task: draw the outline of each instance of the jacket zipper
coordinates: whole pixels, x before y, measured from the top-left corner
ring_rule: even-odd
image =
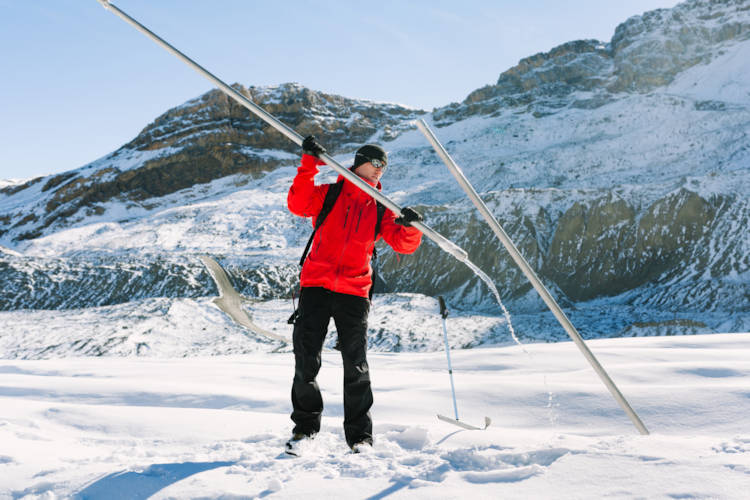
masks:
[[[359,224],[360,223],[363,210],[363,208],[360,208],[360,210],[358,216],[355,232],[356,233],[358,232]]]
[[[351,229],[346,232],[344,240],[341,247],[341,252],[340,252],[335,271],[335,277],[333,287],[333,291],[336,291],[338,282],[341,274],[341,261],[344,254],[351,235]],[[345,229],[348,219],[348,215],[350,210],[352,206],[348,205],[345,216],[344,227]]]
[[[351,206],[348,206],[346,211],[345,218],[343,226],[343,228],[346,228],[348,219],[348,216]]]

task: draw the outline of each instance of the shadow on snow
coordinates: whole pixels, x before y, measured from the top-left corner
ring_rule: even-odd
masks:
[[[73,497],[79,500],[114,499],[146,499],[166,487],[190,476],[198,473],[235,464],[233,462],[186,462],[182,463],[162,464],[154,464],[141,472],[123,471],[112,473],[88,485]]]

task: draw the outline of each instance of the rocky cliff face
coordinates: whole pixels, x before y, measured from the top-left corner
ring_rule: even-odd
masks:
[[[725,195],[705,199],[696,193],[681,188],[642,208],[611,193],[590,193],[576,201],[557,217],[553,217],[543,208],[529,212],[519,203],[513,208],[495,214],[517,247],[549,286],[558,290],[562,301],[571,304],[610,297],[616,303],[636,302],[642,306],[673,311],[722,309],[730,313],[750,311],[750,296],[746,281],[750,264],[747,232],[731,229],[750,227],[750,203],[735,196]],[[493,306],[493,299],[484,290],[484,285],[467,269],[444,257],[437,247],[425,244],[415,255],[398,258],[385,250],[382,269],[386,281],[391,290],[411,289],[431,296],[452,294],[458,299]],[[483,221],[471,209],[463,213],[429,213],[433,227],[468,251],[471,259],[492,277],[504,297],[511,300],[522,299],[530,289],[529,284]]]
[[[750,5],[744,0],[704,0],[685,2],[672,9],[660,9],[636,16],[618,26],[610,43],[614,66],[614,80],[607,89],[612,92],[629,91],[645,92],[670,83],[677,74],[695,65],[708,63],[722,52],[725,43],[747,40],[750,36]]]
[[[382,104],[318,92],[293,83],[272,87],[245,87],[236,83],[233,87],[240,93],[303,135],[314,134],[333,152],[344,152],[375,136],[382,141],[390,141],[409,127],[405,123],[425,112],[391,104]],[[130,149],[145,150],[202,146],[217,144],[232,146],[240,153],[253,155],[247,148],[257,149],[256,155],[263,155],[263,150],[286,151],[297,156],[299,148],[245,108],[218,90],[213,90],[165,113],[148,126],[132,141],[123,147]]]
[[[566,43],[546,53],[540,53],[521,60],[518,65],[502,73],[495,84],[474,91],[461,103],[455,103],[434,112],[437,125],[443,125],[474,115],[493,115],[504,109],[524,110],[540,117],[567,108],[591,109],[620,98],[622,93],[635,92],[644,93],[672,82],[676,75],[698,64],[706,64],[723,53],[725,44],[750,39],[750,5],[744,0],[706,0],[685,2],[671,9],[660,9],[633,17],[618,26],[610,43],[593,40],[580,40]]]
[[[611,52],[608,46],[596,40],[580,40],[561,45],[546,53],[537,54],[520,61],[518,65],[501,74],[496,84],[481,88],[473,92],[460,104],[455,103],[435,111],[434,116],[438,125],[444,125],[474,115],[493,115],[502,109],[513,108],[524,109],[540,117],[570,105],[583,108],[596,107],[613,98],[603,88],[611,80],[614,69]],[[571,102],[570,95],[577,91],[594,92],[592,96]]]

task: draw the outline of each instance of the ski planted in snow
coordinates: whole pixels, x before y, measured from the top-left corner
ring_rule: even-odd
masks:
[[[241,306],[242,300],[247,300],[238,293],[233,287],[230,282],[226,272],[214,259],[208,256],[200,256],[200,259],[206,267],[217,286],[220,296],[213,299],[213,302],[236,323],[246,328],[256,334],[270,339],[283,342],[289,344],[290,340],[282,336],[275,334],[264,329],[253,323]]]
[[[463,428],[469,430],[484,430],[488,428],[491,423],[491,418],[484,416],[485,423],[484,427],[478,427],[446,416],[438,414],[437,417],[438,419],[443,421]]]
[[[459,421],[456,398],[450,354],[450,349],[448,341],[446,319],[448,315],[448,310],[443,297],[439,295],[438,299],[440,308],[440,312],[443,322],[443,332],[445,348],[448,365],[448,371],[450,378],[451,388],[455,417],[455,419],[438,414],[438,419],[458,426],[468,430],[482,430],[487,428],[491,423],[491,419],[485,416],[485,423],[484,428],[477,427],[463,422]]]

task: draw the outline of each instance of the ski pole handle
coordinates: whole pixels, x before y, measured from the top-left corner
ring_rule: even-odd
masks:
[[[448,311],[443,297],[438,295],[438,299],[440,308],[440,313],[441,317],[445,319],[448,315]]]

